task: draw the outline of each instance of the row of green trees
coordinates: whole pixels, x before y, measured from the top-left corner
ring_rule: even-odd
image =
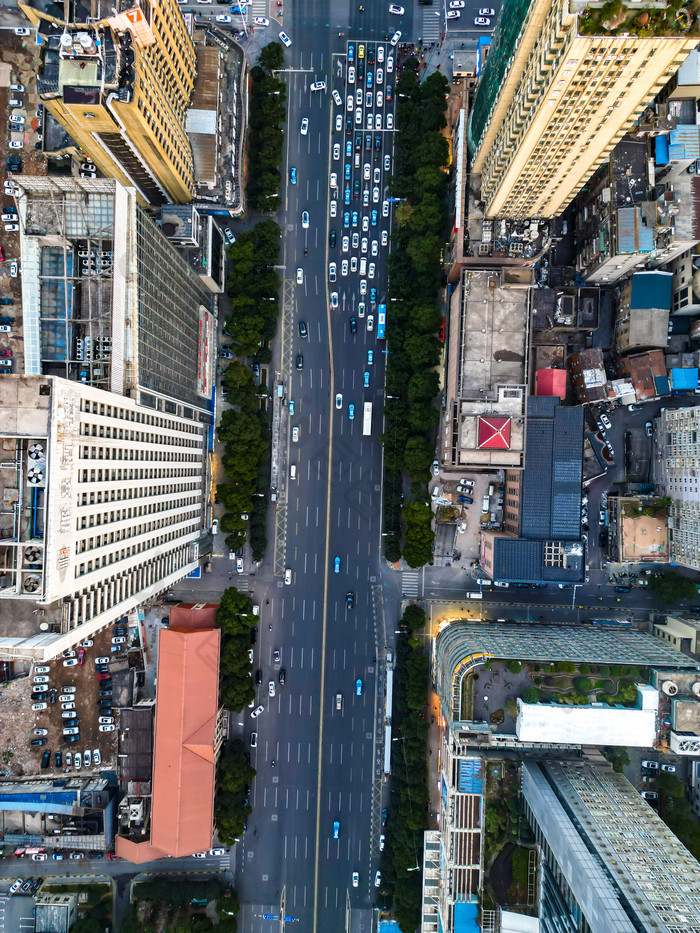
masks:
[[[250,72],[251,81],[249,107],[249,133],[248,162],[246,190],[248,206],[263,213],[274,213],[280,208],[280,167],[283,156],[284,135],[283,128],[286,118],[287,86],[276,74],[284,67],[284,48],[278,41],[264,46],[259,55],[257,64]]]
[[[251,629],[257,622],[257,618],[252,611],[253,605],[252,600],[247,594],[239,592],[235,587],[229,587],[222,594],[217,612],[216,620],[222,631],[222,638],[220,664],[221,694],[223,705],[232,710],[241,711],[256,696],[252,678],[252,665],[248,653],[251,643]]]
[[[404,201],[397,209],[393,249],[387,262],[389,302],[387,320],[387,339],[390,351],[387,358],[384,451],[384,509],[385,555],[390,562],[402,556],[411,567],[419,567],[431,560],[433,539],[432,512],[428,503],[427,488],[434,451],[434,434],[440,413],[433,403],[439,391],[439,375],[436,369],[441,359],[441,344],[438,336],[442,317],[435,301],[441,281],[443,239],[447,220],[446,201],[448,180],[444,170],[449,158],[449,145],[442,132],[446,126],[445,111],[449,85],[444,76],[436,72],[420,84],[418,61],[414,58],[408,59],[397,85],[397,132],[395,136],[395,174],[390,183],[392,195]],[[404,503],[403,473],[410,481],[410,500]]]
[[[247,819],[252,810],[248,802],[248,788],[256,772],[247,759],[243,742],[236,739],[220,757],[217,774],[217,786],[214,810],[214,819],[219,840],[226,845],[232,845],[243,833]]]
[[[385,846],[381,868],[383,881],[382,890],[383,907],[389,908],[393,899],[393,911],[400,928],[405,933],[413,933],[420,925],[422,881],[423,833],[428,827],[429,800],[426,764],[426,745],[429,726],[425,715],[428,691],[428,659],[420,649],[420,643],[414,636],[426,623],[425,611],[414,605],[407,608],[400,623],[401,634],[398,638],[394,671],[392,769],[390,815],[385,832]]]
[[[221,462],[228,481],[217,486],[217,499],[227,509],[221,521],[221,531],[227,534],[226,543],[231,550],[242,548],[249,532],[253,561],[261,561],[267,546],[266,523],[268,500],[271,437],[269,411],[261,403],[261,397],[267,398],[268,391],[265,385],[256,385],[250,368],[236,359],[227,366],[226,377],[230,407],[223,412],[217,434],[225,449]],[[268,342],[276,332],[279,313],[280,278],[274,267],[279,259],[281,229],[273,220],[265,220],[241,234],[234,245],[229,248],[229,275],[227,285],[232,314],[225,323],[225,331],[231,338],[233,351],[237,356],[252,357],[255,363],[270,362]]]

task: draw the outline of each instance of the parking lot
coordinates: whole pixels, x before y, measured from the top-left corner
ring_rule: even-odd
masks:
[[[441,532],[442,524],[438,524],[436,542],[436,565],[441,566],[453,565],[467,568],[479,556],[479,535],[482,528],[493,527],[490,523],[491,510],[495,510],[498,499],[503,496],[497,491],[502,480],[497,473],[483,474],[472,471],[464,471],[460,476],[448,475],[431,476],[430,488],[433,502],[436,507],[450,503],[459,510],[459,518],[456,524],[456,534],[450,535]],[[483,512],[482,503],[492,486],[494,491],[489,498],[489,512]],[[454,554],[447,552],[444,544],[454,537]],[[464,487],[461,483],[462,478],[475,485]],[[464,499],[471,499],[473,502],[459,502],[460,497]],[[502,517],[502,510],[498,509],[497,517]],[[433,494],[437,487],[438,495]]]
[[[64,656],[45,664],[32,665],[27,677],[13,681],[3,688],[0,706],[0,731],[4,737],[3,768],[6,775],[19,775],[45,772],[49,775],[75,770],[75,754],[80,753],[80,764],[84,769],[87,750],[89,767],[95,767],[95,750],[99,752],[97,767],[113,767],[116,742],[117,706],[131,702],[129,662],[126,650],[127,626],[124,622],[100,632]],[[77,729],[76,733],[65,735],[64,729]],[[113,644],[113,638],[124,639],[123,643]],[[67,761],[69,751],[72,757],[70,767]]]

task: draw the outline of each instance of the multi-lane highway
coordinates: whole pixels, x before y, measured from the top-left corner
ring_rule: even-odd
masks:
[[[385,343],[378,335],[380,305],[386,301],[385,259],[389,251],[391,214],[386,187],[391,169],[397,50],[382,38],[401,26],[384,5],[352,10],[350,27],[346,11],[313,3],[305,5],[302,22],[285,15],[285,30],[293,42],[287,51],[289,106],[283,189],[284,272],[294,314],[286,316],[284,345],[290,344],[291,369],[286,379],[286,473],[287,525],[285,561],[292,578],[261,601],[261,630],[254,663],[262,672],[258,700],[265,709],[255,720],[243,713],[244,737],[258,733],[251,759],[258,772],[251,801],[254,810],[237,851],[237,886],[242,902],[241,927],[249,931],[277,929],[274,917],[294,918],[303,930],[338,931],[345,929],[348,906],[355,915],[369,909],[376,898],[382,785],[375,766],[381,751],[377,744],[384,700],[381,661],[386,643],[381,619],[375,612],[375,587],[380,567],[381,445]],[[363,434],[364,403],[373,403],[371,434]],[[315,82],[325,82],[325,89],[310,90]]]

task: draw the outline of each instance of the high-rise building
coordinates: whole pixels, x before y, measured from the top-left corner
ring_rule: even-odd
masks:
[[[651,13],[623,0],[611,12],[606,5],[591,5],[572,0],[505,0],[476,94],[468,131],[473,173],[481,176],[481,194],[487,218],[549,218],[560,214],[685,59],[698,42],[699,23],[693,11],[678,12],[676,6],[665,2]]]
[[[208,451],[211,428],[215,322],[211,292],[138,203],[135,192],[113,180],[15,176],[21,189],[18,197],[23,301],[24,375],[6,377],[0,386],[0,526],[4,530],[0,563],[0,656],[49,658],[158,595],[198,567],[202,535],[209,505]]]
[[[672,562],[700,571],[700,406],[662,411],[656,425],[656,479],[660,482],[663,492],[671,501],[669,509],[669,558]]]
[[[524,762],[521,774],[523,807],[534,832],[540,853],[539,916],[541,933],[575,933],[584,929],[594,933],[636,933],[653,930],[692,933],[700,927],[700,865],[624,776],[614,772],[606,761],[582,759],[566,761]]]
[[[62,6],[30,0],[19,5],[35,27],[42,42],[36,88],[44,106],[104,174],[136,189],[142,202],[150,204],[190,202],[194,192],[194,160],[186,129],[186,112],[192,96],[196,72],[195,49],[176,0],[93,0],[88,4],[70,0],[63,4],[67,18],[56,17]]]

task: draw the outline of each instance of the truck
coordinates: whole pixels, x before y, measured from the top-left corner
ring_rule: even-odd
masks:
[[[365,401],[363,409],[363,421],[362,432],[363,436],[367,436],[371,435],[372,427],[372,403]]]

